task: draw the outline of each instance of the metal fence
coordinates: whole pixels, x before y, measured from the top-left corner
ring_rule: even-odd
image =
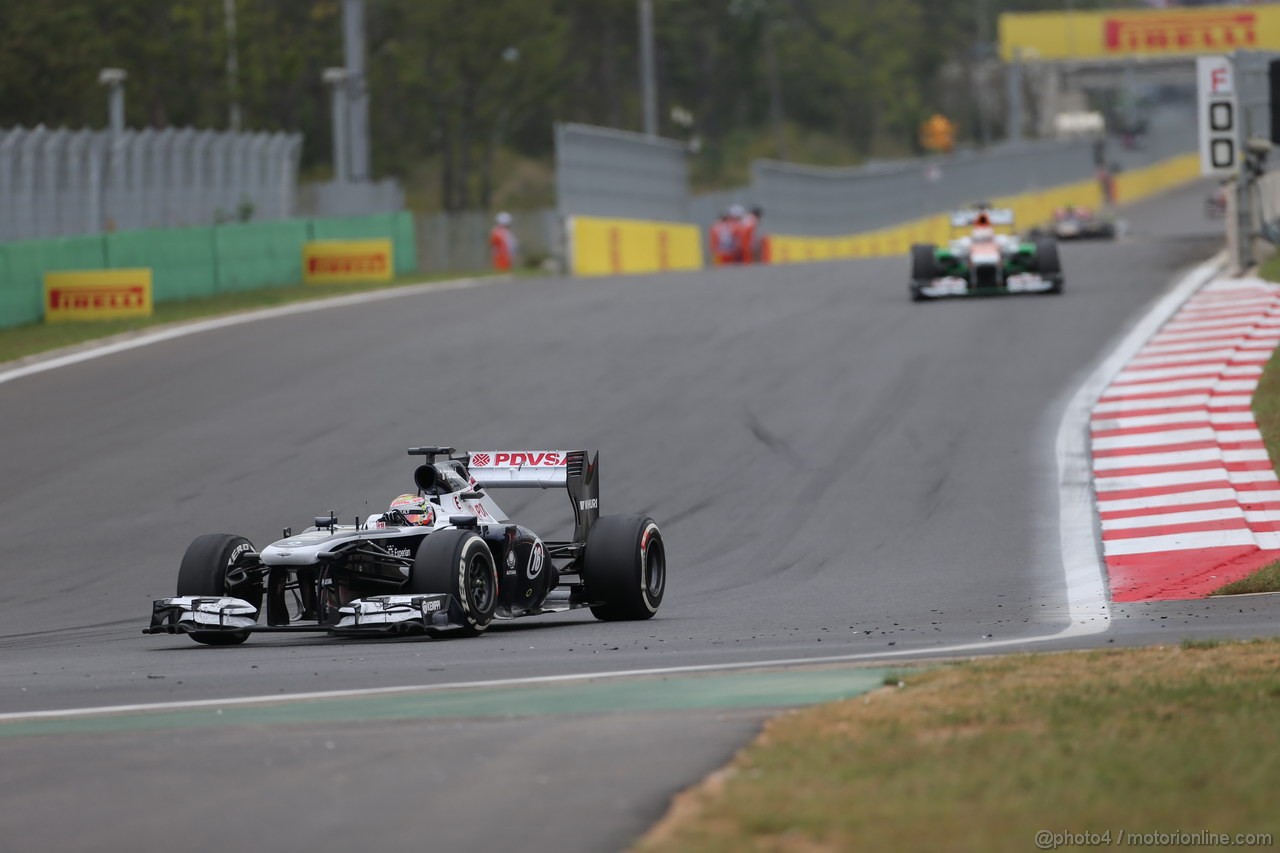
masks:
[[[415,219],[417,254],[420,269],[427,272],[488,270],[492,264],[488,239],[494,219],[487,213],[475,211],[462,211],[418,215]],[[513,222],[511,226],[519,245],[516,261],[518,266],[556,271],[561,268],[547,265],[563,255],[563,237],[559,217],[554,209],[512,211]]]
[[[399,182],[393,178],[379,181],[332,181],[320,183],[304,184],[298,190],[298,211],[300,215],[323,216],[354,216],[396,212],[405,209],[405,193]]]
[[[1280,58],[1280,53],[1265,51],[1235,51],[1231,56],[1239,115],[1235,140],[1242,163],[1238,174],[1225,183],[1230,202],[1227,213],[1227,240],[1232,270],[1239,272],[1275,252],[1275,244],[1280,241],[1280,179],[1277,175],[1280,153],[1269,148],[1272,137],[1269,66],[1272,61]],[[1267,151],[1256,149],[1250,140],[1266,141],[1263,146]]]
[[[0,130],[0,241],[89,234],[147,228],[207,225],[225,221],[282,219],[293,215],[302,138],[300,134],[237,133],[178,129],[126,131],[116,136],[106,131],[37,128]]]
[[[1271,61],[1277,58],[1277,54],[1271,52],[1238,51],[1231,53],[1240,118],[1241,138],[1258,137],[1271,139],[1269,66]]]
[[[573,124],[557,124],[555,130],[557,206],[561,214],[668,221],[688,221],[689,214],[687,147],[677,142],[624,131]]]

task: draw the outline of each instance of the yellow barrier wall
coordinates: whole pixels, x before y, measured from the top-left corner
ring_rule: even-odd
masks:
[[[781,263],[842,258],[897,256],[906,254],[914,243],[945,243],[951,236],[948,214],[940,214],[856,235],[832,237],[771,236],[773,263]],[[1085,180],[1042,190],[991,199],[993,206],[1013,209],[1015,221],[1024,226],[1047,222],[1055,208],[1072,205],[1096,208],[1102,204],[1101,190],[1096,180]],[[1199,177],[1198,154],[1186,154],[1146,167],[1117,175],[1115,182],[1115,203],[1130,203]]]
[[[633,273],[652,273],[673,270],[697,270],[703,267],[702,243],[699,227],[689,224],[622,219],[574,216],[569,220],[571,269],[575,275],[607,275]]]
[[[702,269],[704,263],[701,228],[693,225],[635,220],[573,216],[569,221],[571,271],[577,275],[605,275]],[[772,263],[790,263],[821,260],[905,255],[915,243],[944,243],[952,237],[949,212],[867,232],[830,237],[770,235]],[[1012,208],[1016,222],[1025,227],[1050,221],[1054,209],[1068,205],[1098,208],[1103,204],[1099,182],[1089,179],[1052,188],[992,199],[994,206]],[[1130,203],[1199,177],[1199,155],[1190,153],[1118,175],[1115,180],[1115,202],[1121,204]]]

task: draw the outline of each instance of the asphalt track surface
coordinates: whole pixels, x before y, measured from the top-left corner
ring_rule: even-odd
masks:
[[[0,532],[6,590],[0,625],[0,713],[881,653],[932,653],[953,645],[1043,637],[1067,625],[1052,444],[1066,402],[1082,379],[1177,274],[1218,249],[1198,184],[1131,209],[1132,235],[1121,242],[1063,246],[1066,294],[910,304],[902,258],[594,280],[519,280],[255,322],[143,347],[0,385]],[[603,512],[647,512],[662,525],[670,563],[669,589],[657,619],[605,625],[580,612],[498,626],[480,639],[351,641],[261,634],[231,650],[200,647],[181,637],[142,637],[152,599],[172,594],[180,554],[199,532],[239,532],[260,546],[332,509],[344,519],[376,510],[412,483],[406,447],[431,442],[475,449],[600,449]],[[593,814],[561,849],[617,848],[655,817],[668,794],[719,764],[753,729],[764,712],[700,712],[681,715],[579,717],[596,748],[584,751],[563,719],[406,727],[414,754],[375,749],[394,779],[410,773],[421,749],[461,768],[483,757],[493,772],[466,771],[473,811],[446,797],[436,811],[485,821],[485,784],[547,809]],[[0,744],[0,828],[21,832],[43,815],[8,797],[39,752],[49,764],[41,785],[65,791],[68,776],[167,766],[171,775],[141,774],[153,790],[159,777],[200,792],[194,761],[207,760],[222,781],[235,776],[228,750],[257,758],[279,748],[298,760],[261,780],[297,811],[312,773],[323,803],[375,809],[380,786],[338,787],[319,747],[335,734],[312,723],[273,740],[266,727],[189,743],[171,732],[158,739],[11,738]],[[1109,630],[1031,649],[1274,634],[1280,601],[1260,598],[1115,607]],[[624,808],[575,808],[571,789],[531,782],[541,762],[569,762],[588,788],[608,779]],[[570,516],[563,493],[500,495],[510,515],[552,535]],[[266,836],[284,848],[337,838],[285,814]],[[194,808],[153,816],[155,833],[174,832]],[[423,797],[459,780],[433,766]],[[116,790],[104,802],[118,814],[142,806]],[[77,849],[75,827],[65,829],[65,849]],[[505,759],[500,740],[525,745]]]

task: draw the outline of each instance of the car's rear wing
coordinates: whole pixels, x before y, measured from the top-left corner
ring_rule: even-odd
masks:
[[[599,515],[598,468],[598,454],[583,450],[566,451],[467,451],[466,467],[477,485],[486,488],[546,488],[564,485],[568,491],[575,518],[575,541],[584,542],[591,525]]]
[[[980,215],[985,214],[990,225],[994,227],[1012,227],[1014,223],[1014,214],[1012,210],[1007,208],[981,208],[957,211],[951,215],[951,227],[956,228],[969,227],[975,223]]]

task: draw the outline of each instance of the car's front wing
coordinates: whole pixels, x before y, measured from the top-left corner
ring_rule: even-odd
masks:
[[[210,633],[223,631],[231,633],[286,632],[325,632],[343,636],[421,633],[444,631],[463,627],[466,623],[462,608],[454,596],[446,594],[420,595],[401,594],[369,597],[352,601],[340,607],[338,622],[331,624],[307,622],[284,625],[270,625],[256,622],[259,612],[250,602],[233,597],[186,596],[154,600],[151,624],[143,633],[149,634]]]
[[[976,287],[966,278],[955,276],[948,276],[922,283],[919,288],[919,295],[930,298],[952,296],[982,295],[1008,293],[1039,293],[1052,291],[1054,282],[1037,274],[1031,273],[1018,273],[1007,277],[1001,285],[996,287]]]

